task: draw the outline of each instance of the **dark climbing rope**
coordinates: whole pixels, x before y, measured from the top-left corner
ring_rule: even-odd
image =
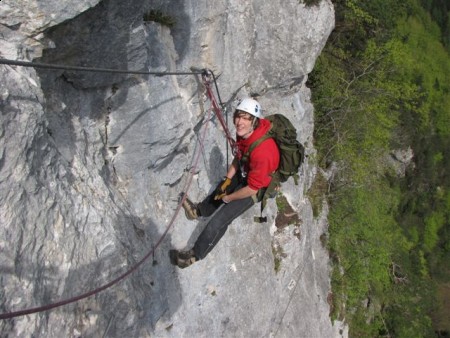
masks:
[[[218,87],[216,78],[214,74],[211,70],[207,70],[212,76],[216,91],[217,95],[220,105],[222,108],[223,110],[224,105],[221,99],[220,94]]]
[[[187,194],[184,194],[183,198],[180,199],[174,214],[164,232],[154,246],[141,260],[120,276],[108,283],[93,290],[71,298],[46,305],[13,312],[5,313],[0,314],[0,320],[8,319],[29,314],[51,310],[51,309],[69,304],[94,295],[110,287],[129,276],[134,272],[151,256],[153,256],[156,250],[161,244],[172,226],[182,207],[182,205],[186,198]],[[195,175],[197,166],[200,158],[201,151],[197,151],[197,155],[193,157],[193,164],[186,184],[183,191],[188,191],[192,183],[193,177]],[[206,132],[208,124],[206,122],[200,142],[202,142],[206,137]],[[207,122],[211,119],[208,117]],[[212,107],[209,111],[210,114]]]
[[[212,76],[216,91],[220,106],[222,110],[225,110],[225,122],[228,127],[228,111],[222,101],[217,83],[217,80],[214,74],[210,69],[209,71]],[[227,168],[229,165],[229,144],[226,140],[226,158]]]
[[[109,73],[131,74],[150,75],[160,76],[177,75],[195,75],[202,74],[202,71],[180,72],[158,72],[140,71],[117,69],[100,68],[92,67],[73,66],[41,63],[31,62],[14,60],[4,59],[0,59],[0,64],[20,66],[27,67],[49,69],[54,69],[74,71],[98,72]]]
[[[42,63],[15,60],[5,59],[0,59],[0,64],[15,66],[58,70],[75,71],[96,72],[126,74],[153,75],[158,76],[183,75],[197,75],[201,73],[207,90],[207,94],[213,105],[216,114],[225,132],[227,141],[227,164],[228,162],[228,144],[231,146],[233,154],[236,152],[235,143],[228,129],[228,113],[226,116],[226,122],[222,116],[221,109],[224,109],[224,105],[221,99],[216,78],[213,72],[207,69],[187,72],[158,72],[140,71],[91,67],[74,66]],[[219,101],[218,103],[211,89],[211,82],[208,78],[212,76]]]
[[[209,71],[212,76],[216,91],[220,106],[223,112],[224,109],[226,113],[225,116],[225,122],[228,127],[228,112],[225,106],[222,101],[219,90],[217,82],[217,80],[214,73],[210,70]],[[226,139],[225,144],[226,142],[226,157],[227,169],[229,165],[229,144]]]
[[[178,204],[176,210],[165,230],[157,242],[149,252],[138,262],[127,271],[118,277],[108,283],[101,286],[93,290],[68,299],[63,300],[42,306],[11,312],[3,313],[0,314],[0,320],[10,319],[15,317],[46,311],[72,303],[89,297],[105,290],[129,276],[139,268],[149,257],[154,256],[156,250],[161,244],[172,226],[182,207],[183,203],[187,197],[187,193],[184,193]],[[187,192],[192,184],[193,177],[196,172],[196,168],[199,162],[201,151],[198,151],[196,155],[193,158],[192,164],[189,176],[184,188],[183,191]],[[210,116],[208,116],[202,135],[199,141],[201,145],[206,137],[207,124],[210,120]],[[211,111],[215,107],[212,105],[207,114],[211,116]]]
[[[213,78],[215,82],[215,77],[211,74],[213,74],[211,70],[205,69],[202,73],[203,82],[206,88],[206,93],[212,104],[213,109],[224,131],[226,139],[231,147],[233,154],[236,154],[237,151],[237,147],[225,120],[224,121],[223,115],[220,108],[218,103],[213,93],[211,86],[211,82],[210,77],[214,77]]]

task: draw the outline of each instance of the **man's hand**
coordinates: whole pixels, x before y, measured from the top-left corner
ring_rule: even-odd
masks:
[[[224,177],[224,178],[221,183],[220,183],[216,189],[215,193],[214,200],[219,200],[223,198],[227,193],[226,189],[230,186],[231,182],[232,182],[230,178],[226,177]]]
[[[227,204],[233,201],[242,199],[256,195],[259,191],[253,189],[248,186],[245,186],[240,189],[229,194],[226,194],[222,197],[222,201]]]

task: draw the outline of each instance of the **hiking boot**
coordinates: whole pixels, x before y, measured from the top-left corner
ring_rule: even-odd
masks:
[[[199,210],[198,212],[197,204],[194,203],[186,197],[183,203],[182,204],[183,209],[184,207],[186,217],[187,219],[192,220],[198,219],[199,215]]]
[[[171,264],[178,266],[180,268],[185,268],[191,265],[197,261],[195,254],[193,249],[186,251],[170,250],[169,253]]]

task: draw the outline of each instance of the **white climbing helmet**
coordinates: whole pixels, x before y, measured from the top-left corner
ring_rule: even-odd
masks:
[[[258,118],[262,118],[262,111],[261,106],[256,100],[249,98],[244,98],[238,105],[236,109],[239,110],[246,112]]]

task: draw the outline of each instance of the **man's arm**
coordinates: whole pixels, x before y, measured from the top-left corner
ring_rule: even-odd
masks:
[[[229,179],[233,178],[237,171],[238,167],[238,160],[235,156],[227,172],[226,177],[231,178]]]
[[[229,195],[225,195],[222,199],[223,202],[228,203],[232,201],[242,199],[253,196],[257,194],[258,190],[255,190],[247,186],[244,186],[244,187],[236,191]]]
[[[250,197],[257,194],[258,190],[251,189],[250,187],[246,186],[228,195],[225,195],[222,199],[223,202],[228,203],[234,200],[244,199],[245,198]],[[236,156],[229,168],[226,176],[231,179],[236,173],[238,170],[238,160]]]

